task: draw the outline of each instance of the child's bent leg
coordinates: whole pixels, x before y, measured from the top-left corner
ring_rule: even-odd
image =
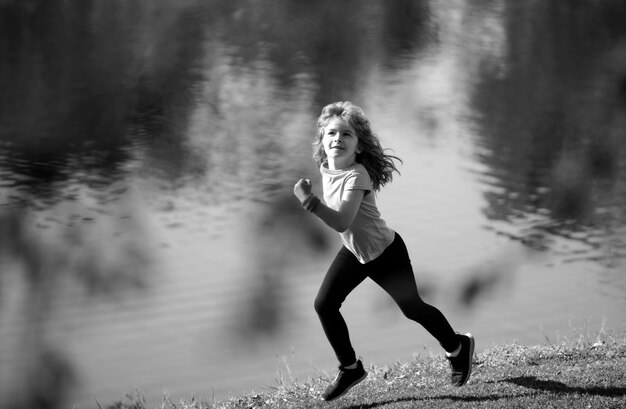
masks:
[[[347,326],[339,310],[347,295],[363,281],[366,277],[361,270],[360,263],[344,246],[339,252],[327,272],[321,285],[315,300],[315,308],[327,337],[341,366],[348,366],[356,362],[356,355],[351,343]]]
[[[406,247],[400,236],[396,234],[396,239],[379,258],[368,264],[368,276],[386,291],[394,300],[408,318],[422,325],[431,335],[437,339],[446,352],[454,352],[459,346],[459,339],[446,318],[437,308],[423,301],[420,297]]]
[[[375,273],[369,276],[388,292],[400,307],[407,317],[419,323],[432,335],[438,340],[447,353],[451,368],[450,382],[455,386],[462,386],[466,384],[471,374],[474,349],[474,340],[471,334],[460,335],[454,332],[444,315],[436,308],[424,302],[418,294],[414,276],[411,268],[406,266],[384,272]]]
[[[455,332],[441,311],[435,307],[424,302],[419,295],[412,272],[404,270],[395,274],[382,274],[372,279],[388,292],[398,305],[405,316],[423,326],[431,335],[437,339],[446,352],[454,352],[459,346],[459,341]]]

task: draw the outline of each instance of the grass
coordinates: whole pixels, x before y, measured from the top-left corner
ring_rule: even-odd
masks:
[[[566,339],[559,343],[542,346],[524,346],[513,344],[494,346],[475,356],[473,374],[469,383],[460,389],[448,385],[449,371],[446,360],[440,356],[418,357],[410,362],[400,362],[389,366],[368,368],[369,376],[346,395],[336,401],[328,403],[320,400],[319,395],[334,374],[321,374],[304,382],[286,381],[283,373],[277,387],[272,387],[263,392],[237,396],[223,402],[207,402],[192,398],[188,401],[172,402],[167,396],[157,408],[162,409],[236,409],[293,408],[356,409],[455,408],[626,408],[626,333],[609,335],[603,332],[597,336]],[[106,409],[148,409],[142,396],[136,393],[125,402],[118,402]]]

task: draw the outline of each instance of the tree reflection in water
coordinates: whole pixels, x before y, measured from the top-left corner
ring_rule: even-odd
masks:
[[[95,297],[122,297],[147,285],[147,274],[150,269],[150,259],[142,243],[140,227],[123,218],[111,217],[91,218],[85,209],[62,207],[46,211],[16,210],[0,214],[0,256],[2,260],[0,279],[0,298],[3,321],[16,323],[10,329],[18,334],[13,339],[16,345],[3,345],[3,353],[10,353],[10,364],[3,368],[4,387],[11,387],[11,393],[5,393],[4,399],[16,407],[33,408],[39,407],[50,408],[62,407],[69,397],[68,393],[80,384],[80,376],[74,370],[73,363],[66,357],[63,343],[70,335],[54,325],[56,313],[64,304],[86,302]]]
[[[63,339],[73,335],[53,326],[52,318],[65,303],[89,303],[91,299],[124,297],[148,285],[151,261],[141,217],[129,196],[131,190],[124,179],[135,167],[143,138],[155,139],[168,145],[171,163],[179,137],[186,129],[192,76],[193,56],[201,38],[188,21],[193,17],[192,2],[163,2],[154,14],[148,1],[103,3],[96,1],[70,2],[52,0],[44,2],[5,1],[0,4],[0,151],[2,183],[0,217],[0,323],[18,334],[2,345],[3,362],[11,362],[0,369],[2,384],[2,405],[14,408],[66,408],[72,391],[80,385],[80,376],[63,350]]]

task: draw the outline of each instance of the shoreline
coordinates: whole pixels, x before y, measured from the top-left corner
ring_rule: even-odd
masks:
[[[407,408],[464,408],[468,407],[499,408],[507,407],[534,408],[626,408],[626,332],[602,332],[595,336],[583,336],[543,346],[525,346],[514,343],[490,346],[475,356],[472,377],[467,385],[456,389],[448,384],[449,370],[445,358],[439,355],[419,356],[411,361],[382,366],[366,366],[368,377],[343,397],[333,402],[320,401],[319,395],[335,373],[318,373],[304,381],[287,381],[281,375],[276,385],[263,388],[262,392],[252,392],[221,401],[209,401],[200,396],[174,403],[166,396],[158,407],[162,409],[229,409],[294,408],[394,409]],[[100,409],[150,409],[140,392]]]

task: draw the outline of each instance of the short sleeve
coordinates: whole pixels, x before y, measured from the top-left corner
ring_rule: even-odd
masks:
[[[352,172],[346,179],[345,186],[345,190],[365,190],[367,193],[371,191],[373,187],[372,182],[367,172],[363,169],[362,171],[357,169]]]

